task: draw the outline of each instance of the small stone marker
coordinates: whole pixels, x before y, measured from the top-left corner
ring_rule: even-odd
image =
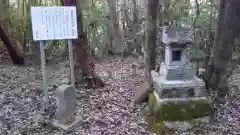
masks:
[[[141,55],[140,57],[139,55],[138,60],[139,69],[141,69],[145,67],[144,59]]]
[[[136,72],[137,65],[138,64],[134,63],[132,65],[132,76],[134,76],[135,77],[137,73]]]
[[[74,113],[75,108],[76,104],[76,92],[75,88],[71,85],[62,85],[58,87],[56,91],[57,111],[56,116],[56,120],[53,121],[53,125],[56,127],[59,127],[63,129],[68,131],[73,129],[75,125],[76,125],[81,121],[82,117],[78,116],[75,116]]]

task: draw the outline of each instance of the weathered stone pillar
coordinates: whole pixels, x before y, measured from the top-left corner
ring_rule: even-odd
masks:
[[[57,127],[59,127],[63,129],[68,131],[73,129],[75,125],[76,125],[81,121],[82,117],[74,115],[76,103],[76,91],[74,87],[70,85],[62,85],[58,87],[56,91],[57,111],[56,116],[56,120],[53,121],[53,125]]]

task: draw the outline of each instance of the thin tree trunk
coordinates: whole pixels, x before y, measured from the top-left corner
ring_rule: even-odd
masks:
[[[107,54],[109,55],[113,55],[114,54],[113,43],[114,38],[113,37],[111,30],[113,28],[109,27],[111,26],[111,22],[110,24],[111,21],[108,15],[107,19],[108,21],[107,32],[108,36],[107,37],[107,46],[106,44],[107,48]]]
[[[24,64],[24,60],[23,57],[20,56],[13,46],[9,37],[11,37],[8,35],[10,35],[8,31],[8,24],[10,23],[8,10],[9,6],[9,1],[7,0],[1,0],[0,3],[0,38],[4,44],[6,48],[7,49],[13,63],[13,64],[17,64],[20,65]]]
[[[218,97],[220,98],[224,97],[227,93],[228,91],[228,87],[227,78],[230,74],[227,72],[233,72],[228,70],[228,67],[231,66],[232,53],[234,45],[234,40],[237,35],[239,35],[237,30],[239,30],[239,21],[238,17],[240,12],[239,6],[240,2],[237,0],[221,0],[220,3],[220,13],[218,22],[218,26],[216,38],[216,43],[214,44],[212,62],[211,69],[213,69],[209,72],[207,73],[211,75],[210,76],[208,80],[209,87],[213,89],[214,90],[218,90]]]
[[[147,44],[145,46],[145,53],[144,57],[145,61],[145,78],[147,78],[150,86],[151,84],[151,70],[153,70],[155,69],[156,53],[156,31],[157,15],[157,11],[159,4],[158,0],[148,0],[148,10],[147,29],[146,42]]]
[[[87,36],[86,32],[84,32],[83,22],[82,18],[83,19],[82,13],[80,7],[81,1],[73,0],[64,0],[64,4],[67,6],[76,6],[77,8],[77,15],[78,35],[78,39],[74,40],[73,41],[73,49],[74,59],[75,71],[75,75],[76,81],[79,81],[83,79],[88,82],[87,88],[97,87],[101,87],[105,85],[103,81],[95,74],[94,69],[95,66],[92,59],[89,57],[87,44],[88,44]],[[80,68],[82,72],[82,74],[81,75]]]
[[[5,32],[1,26],[0,27],[0,38],[3,42],[8,51],[9,55],[10,56],[13,63],[14,64],[20,65],[24,64],[24,61],[23,57],[19,56],[19,54],[17,52],[14,48],[10,41],[10,40],[5,33]]]
[[[117,12],[116,7],[116,0],[107,0],[108,5],[109,9],[109,14],[112,25],[112,32],[111,32],[113,35],[114,40],[113,45],[114,48],[113,48],[114,53],[123,53],[125,48],[122,36],[119,25],[119,21]]]
[[[141,43],[139,41],[137,33],[138,33],[140,27],[139,22],[138,16],[137,5],[136,0],[132,0],[132,3],[133,7],[132,5],[133,11],[132,10],[133,14],[133,22],[134,28],[133,26],[135,33],[134,45],[136,50],[136,51],[140,56],[141,54]]]
[[[159,52],[160,50],[160,60],[158,64],[159,64],[159,67],[162,61],[163,63],[164,59],[164,48],[162,44],[162,31],[161,27],[163,26],[163,15],[162,10],[163,6],[162,3],[163,5],[163,0],[159,0],[159,4],[157,12],[157,21],[158,19],[157,24],[158,27],[157,28],[157,33],[158,37],[157,41],[157,45],[161,45],[157,47],[161,48],[160,49]]]

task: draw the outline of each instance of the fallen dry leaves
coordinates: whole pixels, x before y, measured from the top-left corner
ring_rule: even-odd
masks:
[[[140,105],[134,106],[132,102],[135,88],[140,85],[143,80],[143,69],[138,69],[136,78],[132,76],[131,65],[134,62],[129,59],[123,61],[116,59],[108,60],[100,64],[96,64],[96,70],[97,72],[107,84],[105,88],[97,89],[77,89],[77,100],[76,115],[82,115],[84,119],[82,123],[73,131],[67,134],[70,135],[146,135],[153,134],[148,131],[147,124],[140,112],[147,106],[146,102]],[[41,105],[41,96],[37,93],[35,89],[37,86],[41,86],[41,76],[39,68],[33,65],[22,66],[17,67],[2,61],[1,60],[0,71],[0,135],[35,135],[39,134],[50,135],[57,135],[66,134],[64,131],[55,128],[48,124],[36,124],[37,111]],[[239,104],[240,95],[240,91],[233,87],[230,96],[233,98],[228,98],[229,102],[225,105],[217,106],[217,119],[220,121],[199,127],[193,129],[187,133],[176,133],[177,135],[182,134],[209,134],[213,135],[232,134],[240,135],[240,108]],[[56,107],[54,90],[51,85],[59,85],[68,82],[68,66],[65,64],[59,64],[58,68],[48,67],[50,87],[50,107],[49,109],[50,119],[53,119]],[[234,73],[234,75],[230,78],[231,86],[239,85],[240,73]],[[109,73],[111,73],[111,77],[109,77]]]

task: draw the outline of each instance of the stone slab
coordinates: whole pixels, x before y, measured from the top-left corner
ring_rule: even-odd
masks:
[[[195,91],[196,88],[174,88],[170,89],[162,89],[160,94],[161,98],[183,98],[200,96],[201,95],[197,95]]]
[[[154,107],[158,107],[162,104],[172,103],[181,102],[188,102],[190,100],[205,100],[209,102],[210,104],[211,102],[211,101],[205,97],[199,97],[185,98],[160,98],[159,94],[155,91],[152,93],[155,95],[156,99],[156,106]]]
[[[157,106],[161,105],[162,104],[171,103],[182,102],[186,102],[190,100],[205,100],[209,102],[210,104],[211,102],[211,101],[205,97],[199,97],[185,98],[160,98],[159,94],[155,91],[152,93],[154,94],[156,98],[156,102]]]
[[[133,104],[138,104],[147,99],[148,96],[150,92],[150,86],[149,86],[147,81],[143,82],[139,87],[138,86],[135,92],[135,96],[133,102],[135,103]]]
[[[162,91],[164,91],[168,89],[188,89],[193,88],[196,97],[201,96],[205,96],[206,93],[205,88],[205,82],[199,78],[195,76],[194,75],[193,79],[183,80],[166,80],[164,77],[164,76],[158,74],[157,72],[153,71],[152,70],[151,75],[153,80],[153,84],[154,90],[158,92],[161,96]]]
[[[211,101],[205,97],[183,98],[172,98],[174,99],[165,98],[163,99],[158,96],[160,95],[155,92],[153,92],[149,97],[149,101],[148,112],[146,111],[144,115],[147,119],[149,125],[152,131],[152,132],[156,133],[165,134],[165,132],[161,132],[166,130],[166,133],[179,131],[184,131],[188,130],[197,125],[210,122],[214,112],[211,103]]]
[[[75,127],[81,123],[83,118],[81,117],[83,116],[75,116],[75,117],[74,121],[68,124],[61,124],[58,120],[54,120],[52,123],[53,126],[59,128],[60,128],[66,131],[70,131],[74,129],[75,128],[77,128]]]
[[[157,83],[162,88],[167,88],[182,87],[203,87],[205,86],[205,82],[201,79],[195,76],[195,77],[192,78],[194,79],[182,80],[167,80],[162,76],[157,73],[153,70],[151,73],[153,81]]]
[[[156,92],[152,92],[154,93],[150,94],[148,104],[149,102],[149,108],[151,113],[157,122],[170,121],[192,121],[193,119],[205,117],[209,116],[213,116],[213,108],[210,100],[205,97],[182,98],[165,98],[163,99],[159,97],[159,96]]]
[[[185,121],[183,122],[178,122],[180,121],[173,122],[165,121],[163,122],[164,126],[164,128],[166,128],[178,131],[185,131],[189,130],[200,123],[202,124],[203,123],[208,123],[210,122],[210,118],[208,115],[207,117],[197,118],[199,119],[194,119],[190,122]]]
[[[159,74],[165,78],[163,79],[170,80],[182,80],[191,79],[196,75],[195,73],[196,69],[193,64],[189,63],[183,66],[179,65],[166,65],[163,61],[161,64],[161,68]]]

